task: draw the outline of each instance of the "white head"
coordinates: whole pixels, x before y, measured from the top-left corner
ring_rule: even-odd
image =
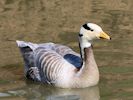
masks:
[[[83,45],[83,49],[85,47],[89,47],[91,45],[91,41],[95,39],[106,39],[110,40],[111,39],[109,35],[108,35],[103,31],[101,27],[93,23],[87,23],[83,25],[82,25],[80,30],[79,37],[80,43],[82,47]]]

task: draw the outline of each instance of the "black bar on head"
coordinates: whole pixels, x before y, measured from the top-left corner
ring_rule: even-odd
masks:
[[[88,30],[91,30],[90,27],[89,28],[87,24],[84,24],[83,27]]]

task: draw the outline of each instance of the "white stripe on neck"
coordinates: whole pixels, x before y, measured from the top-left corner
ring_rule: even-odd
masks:
[[[84,58],[84,48],[88,48],[91,47],[91,42],[87,41],[89,40],[83,39],[78,40],[80,41],[80,46],[81,56],[83,60]]]
[[[80,45],[82,49],[86,48],[91,47],[91,42],[90,42],[87,40],[84,39],[80,41]]]

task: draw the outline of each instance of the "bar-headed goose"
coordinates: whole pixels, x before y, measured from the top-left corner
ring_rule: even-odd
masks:
[[[16,41],[22,53],[24,59],[25,65],[25,76],[30,79],[41,82],[50,84],[58,87],[65,88],[82,88],[96,85],[98,83],[99,79],[99,73],[97,65],[94,58],[92,47],[92,40],[97,39],[106,39],[110,40],[111,39],[101,28],[101,27],[93,23],[87,23],[83,25],[82,24],[79,34],[79,46],[81,53],[79,54],[73,51],[73,50],[66,46],[58,44],[50,43],[37,44],[29,42],[20,41]]]

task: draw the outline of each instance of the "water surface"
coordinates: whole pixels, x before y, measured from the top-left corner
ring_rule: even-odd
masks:
[[[5,100],[68,100],[133,100],[133,52],[132,54],[133,46],[133,10],[132,12],[133,4],[133,0],[84,0],[84,2],[80,0],[65,1],[61,1],[55,0],[56,1],[39,0],[38,1],[32,0],[21,0],[17,1],[13,0],[4,0],[0,2],[0,50],[0,57],[1,55],[0,64],[0,99]],[[23,75],[23,62],[21,56],[17,47],[16,48],[15,40],[23,40],[37,42],[45,42],[50,41],[67,45],[74,49],[75,51],[79,52],[77,38],[77,34],[81,25],[85,22],[89,22],[88,21],[96,23],[100,25],[105,31],[111,35],[112,39],[111,41],[99,40],[94,42],[94,52],[96,61],[99,67],[100,75],[100,81],[98,85],[93,87],[82,89],[62,89],[42,84],[32,82],[25,79]]]

